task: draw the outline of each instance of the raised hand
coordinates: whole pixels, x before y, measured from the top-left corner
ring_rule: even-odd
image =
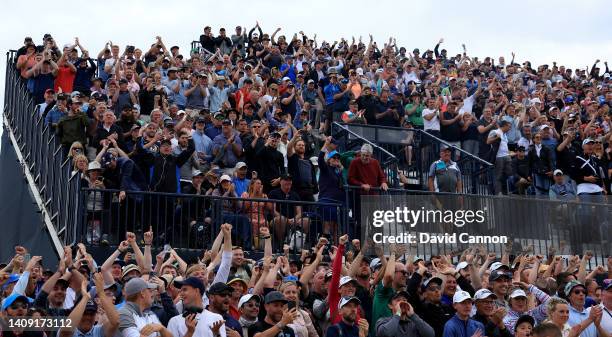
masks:
[[[148,231],[144,233],[144,238],[143,238],[145,246],[146,245],[151,245],[153,238],[153,231],[152,226],[150,226]]]
[[[366,319],[361,318],[358,322],[359,330],[359,337],[365,337],[368,335],[369,325],[369,324]]]
[[[214,322],[210,328],[213,334],[213,336],[217,336],[219,335],[219,331],[222,325],[223,326],[225,322],[224,320],[220,320],[215,322]]]
[[[126,239],[129,244],[133,244],[131,243],[135,242],[136,238],[135,234],[132,232],[126,232]]]

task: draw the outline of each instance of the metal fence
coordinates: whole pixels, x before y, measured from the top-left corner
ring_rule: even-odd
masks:
[[[247,250],[262,250],[262,246],[259,237],[261,227],[267,227],[274,240],[275,249],[280,250],[285,243],[298,253],[304,248],[314,245],[322,232],[332,238],[337,238],[339,233],[344,233],[348,231],[341,204],[328,202],[310,202],[253,198],[240,198],[217,196],[144,192],[127,192],[127,197],[121,202],[118,197],[119,190],[83,189],[82,197],[86,209],[81,220],[74,224],[80,240],[93,245],[106,244],[115,246],[124,239],[126,230],[141,235],[151,227],[155,233],[156,245],[170,244],[174,247],[193,249],[209,248],[223,223],[230,223],[233,227],[233,242]]]
[[[71,175],[72,167],[72,161],[67,158],[52,129],[44,123],[43,117],[36,111],[33,99],[27,90],[25,82],[21,79],[19,71],[14,66],[16,51],[12,50],[7,53],[4,117],[14,134],[20,149],[37,186],[45,207],[60,239],[66,244],[74,243],[74,233],[69,231],[67,226],[78,222],[81,208],[79,202],[80,179]]]
[[[550,248],[554,248],[557,254],[568,256],[592,251],[595,257],[590,263],[601,265],[605,263],[605,258],[612,254],[612,206],[608,204],[586,203],[575,200],[564,201],[503,196],[483,196],[467,194],[450,194],[394,189],[386,191],[374,189],[367,195],[360,194],[356,189],[351,191],[350,211],[355,212],[354,206],[358,205],[358,225],[363,239],[372,238],[377,231],[388,236],[414,235],[416,242],[407,244],[412,247],[411,253],[421,256],[433,256],[443,254],[457,254],[470,247],[482,246],[486,249],[480,251],[496,252],[498,256],[508,248],[508,244],[512,243],[510,254],[514,256],[525,254],[547,256]],[[379,228],[373,226],[373,212],[379,210],[395,210],[397,208],[431,213],[431,218],[421,218],[411,226],[395,219]],[[437,237],[455,236],[456,242],[427,241],[431,237]],[[468,221],[468,211],[474,213],[473,219],[480,213],[483,217],[482,221]],[[447,216],[452,211],[452,218],[435,218],[436,213]],[[466,239],[475,241],[461,242],[461,234]],[[389,247],[388,242],[384,242],[381,247]],[[424,237],[426,242],[420,241]]]
[[[379,151],[389,157],[394,157],[395,169],[401,170],[409,181],[412,189],[427,189],[428,170],[431,164],[440,158],[439,149],[442,144],[450,146],[453,152],[452,157],[457,163],[462,172],[463,193],[483,195],[493,194],[493,164],[481,159],[438,138],[422,130],[395,127],[375,126],[360,124],[338,124],[337,128],[347,130],[349,142],[359,139],[366,139],[376,144]],[[397,170],[393,174],[397,177]]]

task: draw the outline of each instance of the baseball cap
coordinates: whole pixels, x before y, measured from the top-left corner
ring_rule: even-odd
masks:
[[[474,300],[481,300],[486,299],[490,297],[492,297],[495,299],[497,299],[497,295],[496,295],[488,289],[484,288],[477,291],[476,292],[474,296]]]
[[[501,263],[502,262],[494,262],[490,267],[489,269],[490,271],[494,271],[500,269],[510,270],[509,266],[506,265]]]
[[[10,274],[8,278],[5,283],[2,287],[2,291],[3,290],[7,288],[9,284],[17,282],[19,280],[20,276],[19,274]]]
[[[155,289],[157,288],[157,284],[153,283],[149,283],[145,281],[141,278],[139,277],[135,277],[137,278],[133,278],[127,282],[124,288],[124,291],[126,296],[130,296],[138,293],[146,289]]]
[[[584,284],[583,284],[580,282],[575,280],[571,280],[573,281],[568,282],[565,287],[564,290],[565,295],[568,297],[573,289],[574,288],[580,286],[580,287],[585,288]]]
[[[354,296],[346,296],[341,299],[338,305],[338,309],[340,309],[344,306],[349,303],[354,302],[358,304],[361,304],[361,302],[359,298]]]
[[[206,121],[206,120],[203,116],[199,116],[195,119],[195,123],[205,123]]]
[[[281,302],[285,303],[289,302],[287,301],[282,293],[278,291],[271,291],[273,292],[269,292],[265,297],[264,303],[267,304],[269,304],[273,302]]]
[[[352,282],[355,284],[356,282],[356,280],[349,276],[343,276],[340,280],[338,289],[339,288],[342,287],[342,286]]]
[[[608,289],[612,288],[612,279],[607,279],[603,281],[604,285],[604,290],[610,290]]]
[[[281,180],[292,180],[293,178],[290,174],[286,173],[284,174],[283,174],[280,176]]]
[[[583,140],[582,144],[583,146],[587,144],[594,143],[594,140],[590,138],[587,138]]]
[[[471,302],[472,298],[471,295],[466,291],[456,291],[454,295],[453,296],[453,303],[460,303],[470,299]]]
[[[220,177],[220,182],[226,181],[230,181],[232,180],[230,176],[225,174]]]
[[[527,314],[520,316],[517,320],[515,324],[514,330],[516,331],[517,327],[521,324],[527,322],[531,324],[533,326],[535,326],[535,319],[531,315]]]
[[[239,308],[243,307],[241,306],[248,302],[252,299],[256,299],[258,306],[261,301],[261,297],[259,295],[253,294],[246,294],[241,297],[238,303],[238,308]]]
[[[218,282],[214,284],[208,289],[208,294],[213,295],[217,295],[229,293],[233,292],[233,288],[225,283],[221,282]]]
[[[288,77],[283,77],[282,79],[283,83],[285,81],[290,81],[292,80]]]
[[[372,259],[372,260],[369,265],[372,270],[375,270],[381,267],[382,265],[382,263],[379,257]]]
[[[29,304],[33,303],[34,300],[30,298],[23,295],[17,293],[13,293],[2,301],[2,311],[6,310],[9,306],[13,304],[15,301],[20,300],[24,301]]]
[[[336,150],[332,150],[334,151],[331,151],[327,154],[325,159],[328,160],[335,157],[340,157],[340,155]]]
[[[230,280],[227,283],[227,285],[231,285],[233,283],[237,283],[235,282],[242,283],[245,288],[248,288],[248,285],[246,281],[242,278],[238,276],[230,276]]]
[[[503,277],[507,278],[512,279],[512,278],[511,274],[506,272],[502,270],[492,270],[489,276],[489,282],[494,281],[498,279]]]
[[[205,287],[201,280],[195,277],[189,277],[181,281],[174,281],[174,285],[176,288],[180,288],[183,286],[189,286],[199,290],[202,295],[205,291]]]
[[[424,291],[427,287],[428,287],[431,282],[435,283],[441,286],[443,282],[441,278],[437,277],[432,277],[428,279],[424,281],[423,281],[421,286]]]
[[[401,297],[406,298],[404,299],[409,300],[410,298],[410,294],[406,291],[402,290],[397,292],[388,300],[391,301]]]
[[[555,176],[559,175],[563,175],[564,174],[562,170],[558,169],[556,169],[555,171],[554,169],[553,175]]]
[[[458,263],[456,267],[456,270],[461,270],[467,267],[468,267],[468,263],[465,261],[461,261],[463,262]]]
[[[517,288],[510,293],[509,298],[527,297],[527,295],[525,291],[519,288]]]
[[[140,271],[139,267],[133,264],[128,264],[122,268],[122,278],[123,278],[130,272],[135,270],[139,272],[141,272]]]
[[[95,301],[91,300],[87,302],[86,306],[84,311],[87,312],[92,312],[96,313],[98,311],[98,307]]]
[[[316,82],[312,79],[309,79],[307,82],[307,84],[314,83]]]
[[[50,94],[48,93],[52,94],[55,94],[55,91],[54,90],[50,88],[50,89],[45,90],[45,94]]]

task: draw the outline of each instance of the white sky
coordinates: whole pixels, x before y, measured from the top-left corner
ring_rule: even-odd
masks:
[[[301,29],[310,37],[317,32],[318,41],[363,36],[365,42],[370,32],[381,46],[391,35],[396,38],[399,46],[406,46],[408,50],[433,48],[440,37],[445,39],[443,46],[453,55],[460,52],[462,43],[467,44],[468,54],[479,58],[505,56],[509,62],[513,50],[517,56],[516,61],[531,60],[533,65],[556,62],[571,68],[591,66],[596,58],[612,61],[612,26],[609,15],[609,4],[606,0],[508,1],[503,2],[446,0],[426,1],[406,0],[400,1],[378,0],[371,1],[319,0],[295,1],[262,0],[250,1],[223,0],[211,1],[108,0],[104,1],[7,1],[2,3],[0,45],[0,102],[4,101],[5,60],[4,52],[21,46],[25,36],[31,36],[37,44],[41,43],[43,34],[51,33],[59,44],[72,43],[76,35],[94,57],[109,39],[124,48],[127,43],[142,48],[153,43],[156,35],[161,35],[167,47],[178,45],[186,56],[191,41],[198,38],[205,25],[210,25],[216,35],[220,26],[232,33],[237,24],[250,29],[258,19],[265,32],[272,33],[276,27],[282,27],[280,34],[291,35]]]

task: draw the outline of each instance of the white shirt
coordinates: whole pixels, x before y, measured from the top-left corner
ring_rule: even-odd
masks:
[[[196,315],[197,322],[193,336],[204,337],[215,337],[212,332],[211,328],[214,322],[223,320],[222,316],[204,309],[202,313]],[[167,327],[174,337],[183,337],[187,332],[187,328],[185,324],[185,318],[180,314],[170,319]],[[218,332],[221,337],[226,337],[226,332],[225,325],[222,325]]]
[[[601,323],[601,327],[602,327],[604,331],[612,332],[612,309],[607,309],[602,303],[603,309],[603,313]],[[587,309],[590,314],[590,309],[591,308]]]
[[[542,145],[540,144],[535,144],[534,147],[536,151],[537,156],[540,157],[540,153],[542,148]]]
[[[472,113],[473,106],[475,102],[475,99],[474,95],[473,95],[466,97],[463,101],[463,105],[459,110],[459,114],[462,115],[466,112]]]
[[[517,143],[517,146],[522,146],[524,147],[527,152],[529,148],[529,147],[532,143],[532,141],[524,137],[521,137]]]
[[[510,153],[508,147],[508,142],[506,134],[500,129],[495,129],[497,130],[493,130],[489,133],[489,137],[493,136],[495,134],[500,138],[500,142],[498,150],[496,156],[496,158],[500,158],[505,157],[510,155]]]
[[[440,127],[439,112],[437,109],[431,109],[427,108],[422,111],[422,115],[424,124],[424,129],[425,131],[430,130],[435,130],[440,131]],[[436,113],[436,115],[430,120],[428,120],[424,117],[432,113]]]

